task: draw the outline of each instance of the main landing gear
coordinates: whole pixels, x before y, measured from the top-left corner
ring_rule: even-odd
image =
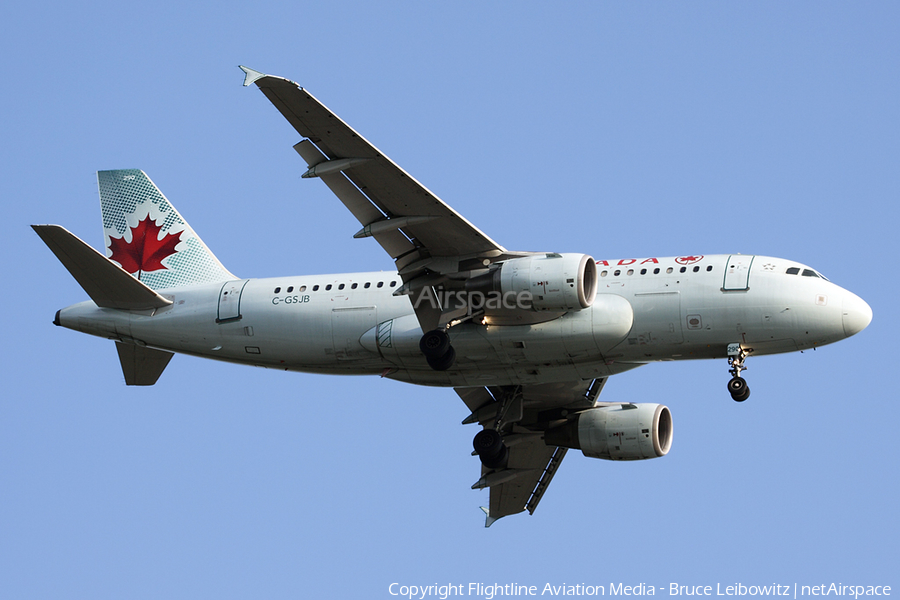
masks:
[[[496,469],[505,466],[509,455],[509,451],[507,447],[503,442],[501,434],[494,429],[483,429],[474,436],[473,444],[475,452],[480,458],[483,465],[490,469]]]
[[[485,428],[476,434],[473,441],[474,454],[478,455],[484,467],[488,469],[502,472],[506,468],[509,458],[509,448],[502,432],[510,433],[512,425],[523,418],[523,398],[521,386],[507,386],[492,393],[495,400],[476,410],[464,423],[479,421]],[[495,483],[501,482],[496,477],[507,477],[510,473],[500,474],[496,472],[485,476],[477,485],[481,487],[489,487],[488,478]]]
[[[422,353],[424,354],[429,365],[433,370],[440,371],[444,371],[449,369],[454,364],[456,355],[455,349],[451,346],[449,337],[444,329],[435,329],[424,334],[421,339],[419,346]]]
[[[728,389],[733,399],[738,402],[742,402],[749,398],[750,390],[747,383],[740,375],[741,371],[745,369],[744,363],[747,353],[741,348],[739,344],[731,344],[728,348],[728,359],[731,369],[728,371],[732,374],[732,378],[728,384]]]

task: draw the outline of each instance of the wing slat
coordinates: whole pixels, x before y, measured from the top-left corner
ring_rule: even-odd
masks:
[[[542,474],[525,507],[528,510],[529,514],[533,514],[563,459],[568,451],[568,448],[557,447],[546,466]]]

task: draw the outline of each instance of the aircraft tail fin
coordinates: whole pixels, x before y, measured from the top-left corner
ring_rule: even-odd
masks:
[[[105,240],[106,256],[153,290],[192,284],[238,279],[226,269],[144,172],[136,169],[101,171],[97,173]]]

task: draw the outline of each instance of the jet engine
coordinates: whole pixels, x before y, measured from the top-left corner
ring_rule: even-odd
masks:
[[[673,425],[671,414],[667,407],[659,404],[623,404],[596,407],[580,413],[564,425],[548,430],[545,434],[545,442],[550,445],[581,449],[585,456],[610,460],[640,460],[665,456],[672,445]]]
[[[466,282],[466,290],[470,296],[474,293],[491,294],[501,294],[503,306],[543,311],[578,310],[590,307],[596,295],[597,286],[596,263],[592,257],[582,254],[564,254],[548,253],[509,260],[500,264],[499,268],[489,273],[472,278]]]

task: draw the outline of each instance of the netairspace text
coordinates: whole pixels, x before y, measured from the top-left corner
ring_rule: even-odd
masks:
[[[470,596],[492,600],[503,597],[529,596],[646,596],[660,594],[672,596],[786,596],[792,598],[818,596],[842,596],[856,600],[865,596],[891,596],[891,587],[882,585],[845,585],[841,583],[824,583],[817,585],[801,585],[796,583],[780,584],[749,585],[741,583],[706,585],[687,585],[673,582],[666,586],[656,586],[644,583],[629,585],[611,583],[607,586],[600,584],[555,584],[547,583],[542,586],[513,583],[502,584],[498,583],[487,584],[481,583],[455,584],[407,585],[394,582],[388,588],[389,595],[410,599],[434,598],[441,600],[461,596]]]

